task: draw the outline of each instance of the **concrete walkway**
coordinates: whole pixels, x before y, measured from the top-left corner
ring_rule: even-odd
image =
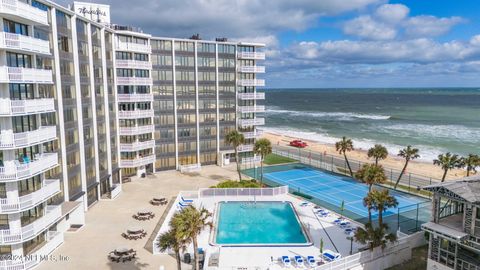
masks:
[[[169,199],[182,190],[193,190],[214,185],[221,180],[232,179],[237,179],[237,175],[233,165],[226,169],[215,166],[202,167],[202,172],[187,175],[174,171],[161,172],[143,179],[133,179],[131,183],[122,184],[123,192],[113,201],[101,201],[94,205],[86,214],[86,225],[78,231],[73,233],[65,233],[65,242],[50,257],[59,260],[62,255],[68,261],[55,261],[51,260],[44,262],[37,268],[38,270],[67,269],[71,270],[80,269],[154,269],[158,270],[162,265],[167,269],[176,269],[176,261],[172,256],[164,255],[151,255],[144,247],[157,223],[165,210],[165,206],[151,206],[148,201],[154,197],[165,197]],[[107,257],[108,253],[119,247],[132,248],[137,251],[137,260],[124,263],[110,262]],[[130,227],[141,227],[148,233],[146,237],[140,240],[126,240],[120,235]],[[148,209],[155,213],[155,218],[148,221],[138,221],[132,218],[132,215],[142,209]]]

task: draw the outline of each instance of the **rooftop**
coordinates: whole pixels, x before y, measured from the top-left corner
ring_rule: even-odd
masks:
[[[476,175],[469,177],[463,178],[457,181],[452,181],[440,183],[435,184],[424,187],[424,189],[432,192],[447,195],[451,197],[456,197],[457,199],[465,201],[474,204],[480,204],[480,175]]]

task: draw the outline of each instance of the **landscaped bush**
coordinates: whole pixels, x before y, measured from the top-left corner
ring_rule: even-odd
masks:
[[[237,181],[231,180],[227,180],[220,183],[215,186],[210,187],[213,188],[257,188],[261,187],[259,183],[258,183],[254,180],[247,180]]]

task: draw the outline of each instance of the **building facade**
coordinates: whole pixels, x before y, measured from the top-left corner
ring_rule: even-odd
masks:
[[[246,143],[239,148],[243,162],[257,159],[252,152],[255,139],[260,135],[255,126],[265,123],[258,114],[264,112],[264,107],[256,102],[264,99],[264,93],[257,93],[257,87],[266,84],[257,75],[265,72],[265,68],[256,64],[266,58],[261,49],[263,44],[230,42],[225,39],[210,41],[153,37],[132,28],[109,24],[109,6],[77,2],[69,9],[47,0],[6,0],[0,2],[0,186],[0,269],[30,269],[40,263],[41,256],[48,254],[63,242],[63,232],[76,230],[85,224],[85,212],[101,199],[113,199],[121,190],[121,177],[146,174],[169,169],[199,169],[201,165],[224,164],[232,158],[233,148],[224,142],[225,133],[237,129],[245,135]]]
[[[423,188],[433,193],[432,208],[432,217],[431,221],[422,225],[422,229],[429,233],[429,241],[428,260],[427,269],[437,269],[480,270],[480,176],[474,176],[455,181],[451,181],[432,185]]]

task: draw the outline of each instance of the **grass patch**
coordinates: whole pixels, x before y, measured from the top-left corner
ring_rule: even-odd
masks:
[[[290,163],[297,162],[296,160],[286,157],[277,155],[275,154],[270,154],[265,157],[264,162],[265,165],[273,165],[277,164]]]
[[[222,182],[214,186],[211,186],[211,188],[257,188],[261,187],[260,183],[259,183],[252,179],[253,180],[244,180],[240,181],[228,180]]]
[[[410,260],[403,263],[387,269],[390,270],[422,270],[427,268],[427,260],[428,244],[423,246],[412,249],[412,257]]]

